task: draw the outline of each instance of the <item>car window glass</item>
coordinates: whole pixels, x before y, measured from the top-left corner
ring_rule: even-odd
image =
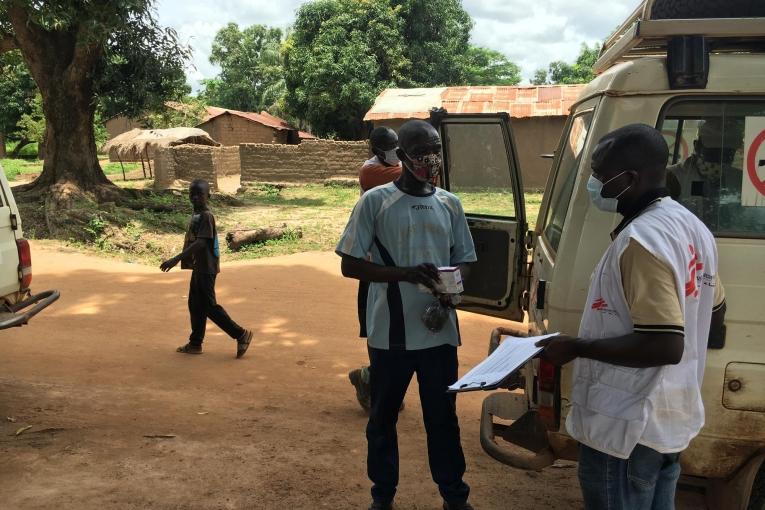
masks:
[[[577,174],[577,170],[590,129],[593,116],[593,111],[587,111],[574,117],[564,138],[565,142],[555,178],[548,213],[545,219],[543,234],[553,251],[557,251],[559,245]]]
[[[662,132],[670,150],[668,165],[667,186],[672,197],[680,202],[702,220],[717,237],[765,237],[765,147],[747,147],[747,130],[765,128],[765,100],[689,100],[675,103],[668,108],[659,128]]]
[[[500,124],[494,123],[480,124],[470,123],[463,124],[451,123],[444,126],[444,131],[449,147],[449,190],[459,197],[467,214],[506,217],[516,217],[510,157],[507,151],[504,133]]]

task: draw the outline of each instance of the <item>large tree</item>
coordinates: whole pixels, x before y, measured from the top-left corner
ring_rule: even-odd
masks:
[[[345,139],[359,139],[364,137],[363,116],[381,90],[406,81],[411,66],[406,57],[402,32],[403,20],[388,0],[317,0],[303,5],[298,11],[293,31],[285,46],[285,59],[287,92],[286,101],[289,108],[297,117],[305,119],[319,136],[335,136]]]
[[[281,55],[282,30],[255,24],[242,30],[236,23],[230,23],[217,33],[213,42],[210,62],[220,66],[221,71],[217,78],[205,82],[204,100],[211,105],[238,110],[259,112],[272,106],[277,98],[273,98],[273,91],[284,86],[284,72]]]
[[[98,163],[94,130],[94,116],[99,99],[116,111],[125,106],[111,103],[106,98],[121,95],[135,99],[155,97],[152,80],[157,76],[145,76],[141,67],[131,67],[131,59],[137,58],[138,65],[147,63],[146,54],[156,54],[159,58],[147,60],[181,69],[189,54],[178,44],[176,33],[158,26],[150,0],[7,0],[0,4],[0,53],[18,48],[40,92],[47,129],[45,138],[46,154],[42,175],[30,186],[37,191],[57,183],[71,183],[84,190],[100,190],[111,185]],[[168,81],[160,79],[160,90],[163,84],[177,86],[177,76]]]
[[[587,83],[594,79],[595,75],[593,71],[593,67],[597,60],[600,53],[600,44],[594,44],[591,48],[585,43],[583,43],[579,54],[575,62],[572,65],[562,61],[555,61],[550,63],[548,69],[538,69],[535,73],[532,83],[537,85],[548,84],[578,84]]]
[[[522,78],[520,66],[508,60],[506,56],[501,52],[481,47],[471,46],[463,58],[464,80],[467,85],[490,85],[513,86],[521,82]]]

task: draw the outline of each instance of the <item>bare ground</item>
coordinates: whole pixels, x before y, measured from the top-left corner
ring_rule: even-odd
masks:
[[[58,288],[63,298],[26,327],[0,333],[0,491],[3,509],[359,509],[368,504],[368,483],[365,473],[365,414],[358,408],[346,373],[366,360],[364,345],[356,338],[355,283],[339,277],[337,257],[330,253],[310,253],[223,265],[217,296],[234,318],[257,332],[246,358],[234,360],[235,345],[211,324],[203,356],[175,354],[187,333],[186,291],[188,273],[177,271],[164,275],[154,268],[83,255],[45,243],[34,248],[35,289]],[[514,508],[560,510],[582,508],[573,464],[532,474],[502,466],[483,453],[478,442],[479,410],[484,394],[472,393],[457,398],[473,502],[479,510]],[[424,434],[416,388],[413,382],[399,424],[402,473],[397,509],[439,509],[440,499],[428,473]],[[460,319],[465,344],[460,351],[462,373],[485,356],[489,331],[498,321],[464,313]]]

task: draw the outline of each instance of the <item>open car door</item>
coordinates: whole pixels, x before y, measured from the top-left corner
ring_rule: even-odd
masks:
[[[527,229],[522,182],[508,114],[449,114],[442,111],[433,113],[431,121],[439,130],[442,140],[444,163],[443,187],[459,197],[463,205],[475,246],[478,259],[465,279],[461,308],[473,312],[519,321],[523,320],[524,311],[521,302],[525,287],[525,276],[527,264],[527,252],[525,240]]]

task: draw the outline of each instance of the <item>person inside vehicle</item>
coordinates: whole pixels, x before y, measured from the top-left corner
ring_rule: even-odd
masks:
[[[660,132],[645,124],[632,124],[605,135],[594,149],[588,189],[593,204],[603,211],[620,213],[624,219],[611,234],[612,242],[594,271],[577,339],[562,335],[538,342],[544,349],[542,356],[558,366],[574,361],[571,406],[566,422],[567,432],[580,443],[578,473],[586,509],[674,509],[674,494],[680,471],[679,456],[705,423],[701,387],[712,323],[721,324],[725,311],[724,293],[717,277],[717,250],[713,235],[696,216],[666,195],[665,182],[668,148]]]
[[[699,124],[697,139],[693,143],[693,153],[684,161],[667,168],[667,186],[671,197],[684,205],[700,219],[717,218],[721,208],[727,203],[740,204],[743,170],[733,166],[734,159],[743,142],[743,131],[739,122],[732,120],[724,122],[719,117],[706,119]]]
[[[396,427],[400,407],[413,375],[417,374],[432,477],[437,484],[446,510],[469,510],[473,507],[468,503],[469,487],[463,480],[465,461],[461,445],[455,395],[446,392],[448,386],[457,380],[458,364],[457,350],[460,340],[455,310],[451,309],[440,324],[426,323],[424,312],[434,304],[433,290],[440,278],[437,267],[463,265],[476,261],[475,250],[461,203],[456,196],[432,185],[432,178],[442,170],[440,136],[434,127],[423,121],[408,121],[400,130],[398,155],[404,167],[401,177],[392,183],[374,188],[363,195],[354,210],[336,249],[342,260],[341,268],[344,276],[370,282],[367,307],[367,341],[370,360],[371,409],[367,429],[368,450],[367,467],[372,484],[372,510],[391,509],[399,479],[398,445]]]
[[[359,182],[361,190],[361,194],[377,186],[387,184],[399,178],[401,174],[401,163],[396,152],[398,148],[398,136],[393,129],[386,127],[378,127],[373,130],[370,136],[369,142],[373,157],[363,163],[359,172]],[[348,377],[356,392],[356,397],[361,407],[368,413],[371,405],[371,395],[369,385],[369,367],[366,365],[349,372]],[[359,280],[357,300],[357,306],[360,331],[359,335],[362,339],[367,337],[366,324],[366,308],[369,285],[367,281]]]

